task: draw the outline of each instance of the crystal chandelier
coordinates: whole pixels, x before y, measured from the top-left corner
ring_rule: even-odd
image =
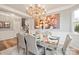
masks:
[[[34,4],[30,6],[27,8],[27,13],[34,18],[44,18],[45,14],[46,14],[46,10],[44,8],[37,4]]]

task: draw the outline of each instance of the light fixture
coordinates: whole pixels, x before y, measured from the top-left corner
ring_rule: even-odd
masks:
[[[34,4],[30,6],[27,8],[27,13],[34,18],[36,18],[43,19],[46,13],[46,11],[41,5],[37,4]]]

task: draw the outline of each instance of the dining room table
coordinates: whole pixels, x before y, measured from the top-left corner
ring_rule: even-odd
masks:
[[[32,34],[35,36],[36,40],[38,46],[41,46],[45,48],[44,52],[45,50],[45,55],[46,53],[47,49],[48,51],[52,51],[56,50],[59,43],[59,41],[60,37],[56,36],[49,35],[39,34],[38,35]]]
[[[45,48],[44,50],[46,55],[47,50],[51,52],[53,52],[57,50],[62,43],[63,46],[66,36],[68,33],[58,32],[57,33],[51,32],[46,33],[48,32],[41,32],[43,33],[39,32],[33,32],[35,33],[30,33],[30,35],[34,36],[36,39],[37,46],[41,46]],[[26,36],[28,34],[23,35]]]

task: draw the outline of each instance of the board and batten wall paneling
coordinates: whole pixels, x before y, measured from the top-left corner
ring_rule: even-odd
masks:
[[[0,29],[0,40],[2,40],[12,38],[16,36],[16,33],[20,32],[21,28],[21,17],[14,15],[9,14],[11,13],[3,13],[3,15],[1,11],[0,14],[0,21],[10,21],[11,25],[10,23],[10,29]]]

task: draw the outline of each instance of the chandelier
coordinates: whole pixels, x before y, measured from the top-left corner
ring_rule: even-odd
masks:
[[[43,18],[45,16],[46,12],[46,10],[44,8],[37,4],[34,4],[30,6],[27,8],[27,13],[34,18]]]

